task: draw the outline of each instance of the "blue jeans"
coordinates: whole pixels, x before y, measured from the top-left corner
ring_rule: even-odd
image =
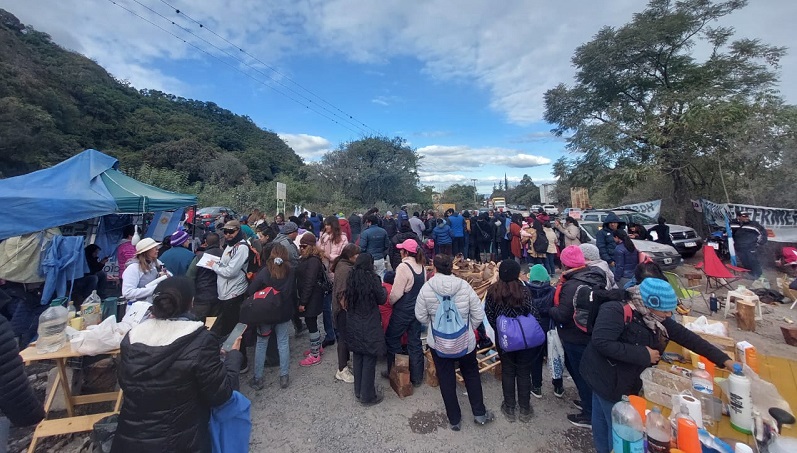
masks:
[[[614,404],[609,401],[602,398],[595,393],[593,393],[592,405],[593,409],[592,416],[592,430],[594,447],[598,453],[610,453],[613,447],[612,442],[612,423],[611,412]]]
[[[577,388],[582,407],[582,414],[588,418],[592,416],[592,390],[582,377],[580,373],[580,364],[586,345],[572,343],[561,341],[564,349],[566,366]]]
[[[543,263],[544,266],[552,278],[555,274],[555,260],[556,254],[554,253],[546,253],[545,261]]]
[[[8,442],[10,427],[10,423],[9,419],[1,415],[0,416],[0,453],[6,453],[8,450]]]
[[[269,338],[269,334],[276,334],[277,346],[279,352],[280,372],[280,376],[285,376],[289,374],[290,357],[289,342],[289,333],[291,330],[291,320],[282,323],[274,325],[260,325],[257,329],[257,337],[255,353],[254,373],[255,379],[261,379],[263,375]]]
[[[332,294],[330,293],[324,296],[323,303],[323,322],[325,333],[324,341],[336,341],[336,332],[333,324],[332,305]]]
[[[420,336],[423,330],[423,325],[415,318],[414,307],[414,303],[412,306],[394,307],[385,335],[387,347],[387,352],[388,370],[392,367],[396,354],[401,352],[401,338],[405,331],[408,333],[408,345],[410,376],[412,383],[422,383],[424,378],[423,374],[424,370],[424,356]]]

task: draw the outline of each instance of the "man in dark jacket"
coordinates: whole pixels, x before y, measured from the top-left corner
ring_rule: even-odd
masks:
[[[574,403],[581,409],[581,414],[571,414],[566,416],[572,425],[580,427],[591,427],[592,411],[592,393],[589,387],[581,375],[580,365],[583,354],[590,340],[590,335],[585,330],[586,322],[584,308],[575,306],[576,298],[580,301],[590,299],[589,293],[594,289],[604,289],[606,282],[606,275],[599,269],[586,266],[586,262],[582,251],[578,246],[572,245],[565,248],[561,253],[560,257],[565,270],[561,277],[556,291],[555,304],[549,311],[550,318],[557,324],[557,331],[561,340],[565,355],[565,364],[578,390],[580,399]],[[582,325],[576,325],[575,319],[579,319]]]
[[[620,401],[623,395],[637,395],[642,387],[641,374],[645,369],[658,362],[669,341],[673,341],[708,359],[719,367],[731,368],[734,362],[724,353],[671,318],[678,301],[674,291],[667,281],[648,276],[640,286],[641,304],[633,303],[628,308],[625,301],[611,300],[601,303],[592,333],[592,338],[584,353],[581,364],[582,376],[593,391],[593,440],[598,453],[608,453],[611,449],[611,410],[614,404]],[[606,296],[617,295],[616,291],[606,292]],[[597,291],[596,302],[600,303],[600,297]]]
[[[662,244],[674,246],[670,233],[669,227],[666,223],[666,219],[663,217],[659,217],[657,221],[657,225],[653,226],[648,231],[650,237],[652,237],[651,233],[655,233],[656,237],[654,240],[656,242]]]
[[[399,231],[399,226],[391,211],[387,211],[383,220],[382,221],[382,226],[385,230],[390,238],[396,235]]]
[[[360,247],[362,252],[370,254],[374,259],[374,265],[375,271],[381,278],[384,274],[386,268],[385,263],[385,258],[390,248],[391,243],[387,233],[384,229],[378,226],[378,218],[374,213],[365,218],[366,229],[360,234]]]
[[[743,211],[738,213],[736,221],[730,224],[733,232],[734,246],[744,267],[750,270],[750,278],[755,280],[761,277],[763,271],[757,253],[758,246],[764,245],[767,241],[767,230],[759,223],[750,219],[750,212]]]
[[[19,351],[14,333],[9,322],[4,317],[0,315],[0,451],[7,451],[9,421],[18,426],[27,426],[36,424],[44,418],[45,414],[42,403],[37,399],[29,383]]]
[[[186,274],[190,278],[194,280],[196,290],[192,312],[200,321],[205,322],[206,317],[217,317],[220,311],[220,303],[218,298],[217,285],[217,274],[212,270],[202,267],[197,266],[197,263],[205,253],[220,258],[223,252],[219,246],[220,240],[218,233],[208,233],[205,238],[205,250],[198,253],[190,265]]]
[[[601,259],[607,262],[610,266],[614,266],[614,253],[616,246],[613,237],[613,232],[619,228],[625,230],[626,224],[613,212],[609,212],[603,224],[603,228],[597,232],[596,244],[600,252]]]
[[[362,227],[362,219],[357,213],[353,212],[348,219],[349,226],[351,230],[351,236],[348,240],[352,243],[356,243],[361,233]]]
[[[464,218],[457,211],[449,210],[449,215],[448,220],[452,235],[453,240],[452,243],[452,252],[454,256],[464,252],[464,246],[465,224]]]

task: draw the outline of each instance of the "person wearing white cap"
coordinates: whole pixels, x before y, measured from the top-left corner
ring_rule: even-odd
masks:
[[[135,258],[129,262],[122,277],[123,284],[122,289],[122,295],[128,302],[141,301],[152,302],[154,289],[157,285],[168,277],[168,273],[163,265],[157,258],[158,251],[160,244],[152,238],[144,238],[136,244],[136,254]]]

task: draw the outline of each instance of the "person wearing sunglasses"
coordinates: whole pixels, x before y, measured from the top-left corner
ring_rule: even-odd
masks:
[[[767,242],[767,231],[761,224],[751,219],[750,212],[745,211],[737,212],[737,220],[731,223],[731,227],[733,232],[734,245],[743,266],[750,270],[750,279],[755,280],[760,278],[763,272],[758,255],[758,248]]]

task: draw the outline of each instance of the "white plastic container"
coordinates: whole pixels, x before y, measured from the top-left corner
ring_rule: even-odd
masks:
[[[752,411],[751,384],[750,380],[744,375],[740,364],[734,364],[733,372],[729,377],[729,406],[731,425],[736,430],[745,434],[752,434],[753,422]]]
[[[623,396],[623,400],[614,405],[611,412],[612,420],[612,434],[613,450],[616,452],[629,453],[644,453],[644,426],[640,415],[629,402],[627,396]]]
[[[42,354],[51,353],[60,350],[66,343],[66,334],[65,332],[68,321],[68,310],[62,304],[61,300],[56,299],[39,317],[38,334],[38,338],[36,342],[36,347],[37,353]]]
[[[701,401],[701,412],[703,424],[711,424],[714,422],[713,417],[713,382],[710,373],[706,371],[704,363],[699,362],[697,369],[693,370],[691,379],[693,390],[697,399]]]
[[[669,453],[671,442],[671,428],[666,418],[661,413],[659,407],[654,407],[652,411],[647,415],[646,426],[647,448],[647,453]]]

